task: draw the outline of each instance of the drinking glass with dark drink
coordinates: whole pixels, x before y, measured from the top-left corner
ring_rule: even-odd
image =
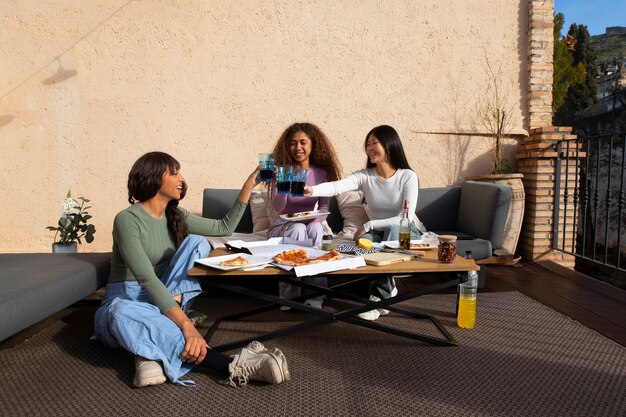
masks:
[[[277,189],[277,193],[282,194],[289,194],[290,190],[292,171],[292,167],[288,166],[276,166],[275,169],[276,173]]]
[[[259,177],[260,180],[266,182],[270,182],[273,180],[274,168],[274,155],[270,153],[259,153],[259,164],[263,165],[262,169],[260,170]]]
[[[304,189],[306,182],[308,171],[308,169],[298,168],[294,168],[292,177],[291,186],[291,192],[292,196],[296,196],[300,197],[304,196]]]

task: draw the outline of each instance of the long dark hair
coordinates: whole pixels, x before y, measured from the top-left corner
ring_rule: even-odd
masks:
[[[140,157],[133,165],[128,176],[128,201],[132,204],[146,201],[155,196],[162,185],[163,176],[166,170],[172,175],[181,168],[178,161],[168,154],[161,152],[149,152]],[[178,207],[179,200],[172,200],[168,202],[165,213],[169,233],[177,248],[188,234],[188,228],[182,212]],[[183,187],[180,198],[182,200],[186,194],[187,186],[183,181]]]
[[[289,148],[289,142],[297,132],[302,131],[309,137],[312,143],[311,152],[309,159],[310,164],[318,167],[326,171],[329,181],[335,181],[339,179],[341,174],[341,168],[332,143],[320,128],[312,123],[301,122],[293,124],[283,131],[273,150],[275,161],[277,165],[293,165],[293,160]]]
[[[372,129],[366,136],[364,146],[367,150],[367,139],[372,135],[377,138],[385,150],[387,156],[392,167],[396,169],[412,169],[409,164],[405,154],[401,140],[397,132],[393,127],[386,125],[382,125]],[[376,166],[376,164],[372,163],[369,158],[367,158],[366,167],[371,168]]]

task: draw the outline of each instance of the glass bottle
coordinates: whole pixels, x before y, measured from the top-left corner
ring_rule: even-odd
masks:
[[[468,271],[467,276],[467,280],[459,285],[459,293],[457,317],[457,323],[459,327],[470,329],[475,326],[476,318],[476,302],[477,296],[478,276],[477,271]],[[466,251],[466,257],[472,264],[476,264],[474,260],[471,256],[471,251]]]
[[[410,242],[411,222],[408,213],[408,200],[404,200],[403,208],[401,217],[399,225],[399,245],[400,249],[409,250],[410,248]]]

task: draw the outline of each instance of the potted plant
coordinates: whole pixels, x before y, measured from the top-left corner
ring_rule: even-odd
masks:
[[[510,186],[513,192],[513,196],[507,217],[502,244],[501,248],[494,248],[497,252],[511,255],[515,253],[521,229],[524,214],[525,198],[524,188],[522,180],[523,174],[514,172],[509,160],[504,156],[504,140],[513,136],[511,134],[513,123],[513,109],[506,90],[502,84],[502,66],[494,69],[486,58],[485,71],[488,82],[484,94],[477,109],[478,122],[485,130],[485,135],[490,142],[492,169],[489,175],[472,176],[465,179],[477,181],[496,183]]]
[[[96,230],[94,225],[87,223],[93,217],[86,211],[93,206],[85,206],[91,201],[82,197],[74,199],[71,194],[71,190],[68,190],[66,197],[63,203],[61,216],[56,226],[48,226],[47,230],[55,231],[54,242],[52,246],[53,253],[75,253],[77,250],[77,243],[81,244],[83,238],[88,244],[93,241]]]

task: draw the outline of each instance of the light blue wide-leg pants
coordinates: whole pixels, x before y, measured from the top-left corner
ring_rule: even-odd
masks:
[[[182,361],[180,355],[185,345],[183,334],[174,322],[160,312],[157,306],[151,303],[147,295],[136,281],[110,282],[106,288],[106,294],[101,306],[96,312],[94,323],[96,337],[110,348],[123,348],[132,353],[151,360],[161,361],[166,375],[173,382],[188,382],[178,380],[195,366]],[[210,245],[204,236],[188,235],[171,260],[168,269],[161,279],[173,297],[182,293],[181,309],[187,311],[191,300],[202,292],[199,279],[187,275],[187,271],[192,267],[196,259],[207,257],[211,249]]]

